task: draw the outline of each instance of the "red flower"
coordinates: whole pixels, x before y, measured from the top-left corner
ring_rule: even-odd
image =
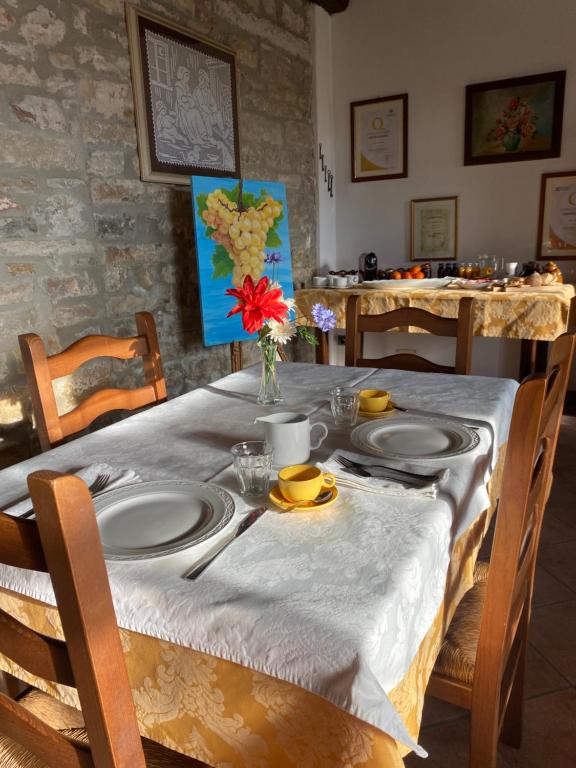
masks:
[[[517,98],[511,98],[509,102],[508,109],[512,110],[516,110],[520,104],[520,100]]]
[[[229,317],[240,312],[242,313],[242,323],[245,330],[249,333],[260,331],[265,322],[269,319],[273,319],[279,322],[284,322],[289,307],[278,299],[283,295],[280,288],[268,289],[269,278],[265,276],[261,278],[255,286],[250,274],[244,278],[243,287],[238,289],[227,289],[225,294],[233,296],[238,299],[238,304],[226,315]]]

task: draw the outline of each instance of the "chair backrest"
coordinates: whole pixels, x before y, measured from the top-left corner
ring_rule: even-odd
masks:
[[[63,441],[67,437],[86,429],[99,415],[116,410],[134,410],[166,399],[166,389],[155,323],[152,315],[147,312],[136,313],[137,336],[126,338],[97,335],[89,335],[77,341],[61,352],[48,357],[42,338],[32,333],[18,336],[25,372],[30,390],[36,425],[42,450],[47,450]],[[126,360],[142,356],[146,382],[144,386],[132,389],[120,389],[106,388],[92,394],[70,412],[59,415],[52,383],[53,380],[72,373],[84,363],[99,357],[111,357]]]
[[[46,471],[31,474],[28,482],[37,520],[17,519],[0,512],[0,562],[14,567],[50,573],[65,639],[60,641],[36,633],[0,609],[0,651],[35,676],[77,688],[90,745],[81,745],[48,726],[16,701],[0,693],[0,731],[35,754],[51,768],[146,768],[118,630],[91,497],[86,485],[79,478]]]
[[[470,373],[473,330],[473,299],[468,297],[460,300],[458,318],[445,318],[421,309],[409,307],[397,309],[378,315],[360,315],[361,295],[354,295],[348,298],[346,310],[346,333],[345,364],[350,366],[388,368],[394,368],[404,370],[465,374]],[[440,365],[414,354],[408,353],[400,353],[380,358],[371,359],[362,357],[363,332],[382,332],[405,327],[417,327],[436,335],[456,337],[455,366]]]
[[[494,540],[493,544],[472,689],[472,708],[495,712],[494,717],[500,717],[505,708],[496,705],[501,701],[506,701],[525,642],[529,621],[537,551],[545,506],[551,489],[553,461],[576,336],[572,334],[565,334],[554,341],[547,372],[529,377],[522,383],[517,393],[511,422]]]

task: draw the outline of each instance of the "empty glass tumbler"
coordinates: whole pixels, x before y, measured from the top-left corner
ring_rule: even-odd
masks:
[[[355,424],[357,420],[359,404],[358,390],[352,388],[340,387],[335,387],[330,391],[332,412],[334,419],[336,425],[347,425],[351,426]]]
[[[233,456],[234,466],[241,494],[245,496],[262,496],[268,493],[273,451],[272,447],[261,441],[249,441],[236,444],[230,449]]]

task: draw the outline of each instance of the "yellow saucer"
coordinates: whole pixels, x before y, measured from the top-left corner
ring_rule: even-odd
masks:
[[[370,412],[359,410],[359,415],[363,418],[372,418],[370,419],[378,418],[382,418],[390,415],[396,411],[395,404],[389,401],[386,408],[382,411],[378,412]]]
[[[287,501],[282,495],[279,489],[278,484],[269,491],[269,499],[275,504],[282,509],[290,509],[290,511],[310,511],[323,509],[333,504],[337,499],[339,494],[338,490],[335,486],[329,489],[325,487],[322,488],[321,493],[327,490],[331,491],[330,497],[325,501],[320,503],[308,502],[301,502],[301,505],[291,508],[292,502]]]

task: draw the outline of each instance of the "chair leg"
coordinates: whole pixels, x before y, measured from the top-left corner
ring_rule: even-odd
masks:
[[[473,708],[470,713],[470,747],[469,768],[497,768],[498,727],[497,706],[492,707],[488,706],[482,711],[475,713]]]
[[[523,710],[524,688],[526,645],[524,642],[520,655],[516,672],[512,686],[508,703],[504,717],[501,735],[502,742],[515,748],[520,748],[522,743],[523,721]]]

